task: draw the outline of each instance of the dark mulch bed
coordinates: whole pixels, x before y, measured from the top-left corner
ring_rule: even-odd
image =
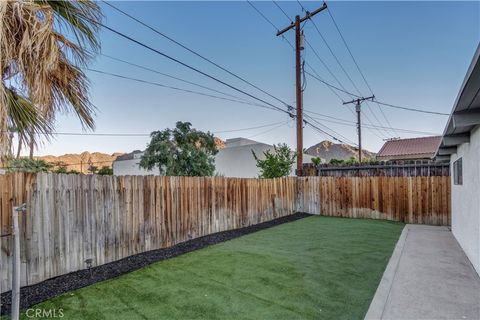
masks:
[[[176,245],[172,247],[145,252],[103,265],[91,268],[90,270],[81,270],[49,279],[37,284],[21,288],[21,310],[72,290],[78,289],[95,283],[116,277],[134,271],[150,264],[170,258],[235,238],[264,229],[310,216],[309,214],[303,213],[295,213],[295,214],[259,224],[239,229],[221,232],[190,240]],[[1,315],[10,313],[11,295],[11,291],[1,294]]]

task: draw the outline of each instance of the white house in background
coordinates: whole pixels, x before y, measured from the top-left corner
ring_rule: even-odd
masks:
[[[454,235],[476,270],[480,275],[480,59],[480,45],[479,45],[464,80],[445,129],[441,143],[436,154],[436,159],[440,161],[450,161],[451,167],[452,184],[451,199],[452,218],[451,227]]]
[[[152,170],[148,170],[144,169],[139,166],[141,158],[144,152],[138,150],[133,151],[133,152],[119,156],[113,162],[112,166],[113,170],[113,174],[118,176],[127,175],[160,175],[160,169],[156,168]]]
[[[265,159],[264,152],[269,150],[273,151],[273,146],[271,145],[244,138],[235,138],[231,139],[227,139],[224,148],[219,151],[215,158],[216,173],[229,177],[251,178],[258,177],[260,173],[259,169],[256,165],[256,161],[253,156],[252,151],[256,154],[259,159]],[[312,156],[305,154],[304,153],[303,158],[304,163],[311,163]],[[295,164],[292,167],[291,175],[295,175]]]
[[[265,158],[264,153],[268,150],[273,150],[273,146],[271,145],[244,138],[235,138],[231,139],[227,139],[224,148],[220,149],[218,153],[215,157],[215,161],[216,173],[228,177],[254,178],[259,176],[260,172],[256,165],[256,161],[253,156],[252,151],[261,159]],[[113,171],[114,175],[161,175],[158,168],[151,171],[146,170],[139,167],[140,160],[143,154],[139,149],[130,153],[119,156],[113,163]],[[304,163],[310,163],[313,157],[304,153],[303,157]],[[291,175],[295,174],[294,169],[295,165],[293,165]]]

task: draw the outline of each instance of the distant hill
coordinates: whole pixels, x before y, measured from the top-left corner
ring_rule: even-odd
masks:
[[[123,153],[118,153],[108,154],[97,152],[91,152],[86,151],[79,154],[67,154],[59,156],[55,156],[51,155],[34,157],[37,159],[40,159],[53,164],[57,166],[62,165],[66,165],[68,170],[75,170],[84,173],[89,173],[88,169],[90,165],[100,168],[104,166],[111,167],[114,160]]]
[[[306,149],[306,153],[313,156],[321,158],[328,162],[333,158],[343,160],[347,160],[353,157],[358,159],[358,148],[347,144],[336,144],[327,140],[323,141]],[[375,158],[375,153],[363,149],[362,154],[364,159],[371,158]]]
[[[117,153],[109,154],[98,152],[91,152],[86,151],[79,154],[66,154],[58,156],[49,155],[43,156],[38,156],[34,158],[42,160],[53,164],[57,167],[61,165],[66,165],[68,170],[75,170],[79,172],[85,173],[89,173],[89,166],[95,166],[99,168],[104,166],[111,167],[114,160],[119,156],[125,153]],[[225,147],[225,142],[219,138],[215,137],[215,143],[218,149],[221,149]]]

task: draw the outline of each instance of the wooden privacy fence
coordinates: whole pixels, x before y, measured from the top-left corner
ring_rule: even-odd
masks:
[[[27,202],[27,213],[20,216],[22,276],[22,286],[34,284],[49,278],[86,268],[86,259],[92,259],[92,266],[99,265],[150,250],[168,247],[187,240],[222,231],[244,227],[292,214],[297,211],[330,216],[382,219],[415,223],[446,225],[450,224],[450,186],[449,177],[443,176],[419,177],[294,177],[275,179],[249,179],[213,177],[106,176],[63,174],[17,174],[0,175],[0,223],[2,235],[10,232],[12,207]],[[0,291],[8,291],[11,285],[11,237],[2,237],[0,245]]]
[[[305,212],[329,216],[334,216],[354,218],[362,218],[383,219],[415,224],[450,225],[451,214],[450,193],[450,177],[444,176],[394,177],[379,176],[375,177],[303,177],[299,183],[299,197],[298,210]]]
[[[0,175],[0,207],[2,234],[9,232],[12,206],[27,202],[27,213],[20,218],[21,242],[22,286],[34,284],[49,278],[86,268],[86,259],[93,259],[93,267],[149,250],[168,247],[184,241],[209,234],[256,224],[295,213],[296,178],[285,178],[268,180],[213,177],[179,177],[129,176],[123,177],[63,174],[17,174]],[[2,292],[11,288],[11,238],[4,237],[1,244],[0,277]]]
[[[323,176],[346,177],[358,177],[381,176],[398,176],[402,177],[431,176],[450,176],[450,171],[449,164],[439,163],[428,161],[389,161],[372,164],[359,163],[353,164],[339,164],[335,165],[329,164],[323,164],[316,166],[310,163],[304,165],[304,171],[306,176]]]

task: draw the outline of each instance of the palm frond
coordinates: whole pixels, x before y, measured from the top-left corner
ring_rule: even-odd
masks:
[[[22,137],[39,134],[35,132],[49,133],[58,112],[75,112],[85,129],[94,129],[93,117],[95,109],[89,100],[88,92],[89,86],[88,80],[81,68],[86,65],[94,53],[98,50],[100,45],[97,36],[102,15],[99,6],[91,0],[68,1],[25,0],[12,0],[8,1],[0,1],[0,73],[0,156],[4,153],[12,139],[5,132],[9,126],[16,127]],[[12,86],[23,95],[16,95],[14,90],[6,89]],[[33,117],[37,117],[38,121],[34,121]]]

